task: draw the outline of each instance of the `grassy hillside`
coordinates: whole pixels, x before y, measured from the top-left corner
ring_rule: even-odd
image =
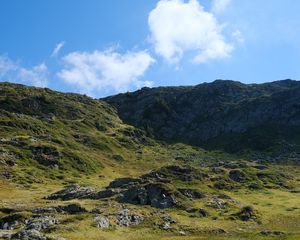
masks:
[[[280,152],[280,161],[275,160],[270,154],[266,156],[257,150],[236,154],[218,150],[228,147],[227,143],[232,135],[224,135],[220,138],[211,139],[213,145],[222,147],[204,149],[181,143],[167,143],[158,140],[145,131],[121,122],[116,109],[105,102],[77,94],[68,94],[56,92],[49,89],[42,89],[7,83],[0,83],[0,229],[0,239],[6,235],[21,234],[22,228],[27,234],[31,234],[28,224],[32,221],[40,221],[37,225],[46,223],[51,217],[56,220],[38,232],[45,239],[57,236],[72,240],[96,239],[227,239],[299,239],[300,207],[300,168],[297,163],[293,145],[291,151],[286,147],[286,153]],[[248,138],[249,134],[235,136],[231,146],[236,147],[249,139],[255,144],[259,145],[273,139],[272,130],[267,126],[264,131],[251,131],[253,138]],[[104,222],[109,220],[109,227],[99,227],[99,216]],[[262,143],[258,141],[259,136],[264,137]],[[297,128],[290,135],[296,136]],[[276,152],[276,146],[270,153]],[[20,237],[12,239],[27,239]]]

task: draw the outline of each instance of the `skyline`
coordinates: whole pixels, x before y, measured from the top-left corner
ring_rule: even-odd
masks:
[[[300,79],[300,43],[300,17],[296,14],[300,4],[293,0],[288,0],[284,3],[279,0],[267,0],[263,2],[256,0],[250,2],[231,0],[188,0],[156,0],[143,1],[133,0],[127,1],[115,0],[107,2],[92,0],[87,5],[84,1],[56,0],[42,3],[36,0],[29,0],[25,2],[18,0],[1,2],[0,30],[2,38],[0,49],[0,81],[7,81],[42,87],[48,87],[57,91],[82,93],[95,97],[102,97],[116,93],[136,90],[144,86],[162,86],[193,85],[220,79],[240,81],[244,83],[259,83],[285,79]]]

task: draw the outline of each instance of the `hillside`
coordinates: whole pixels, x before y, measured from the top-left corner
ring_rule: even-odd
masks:
[[[300,102],[300,81],[285,80],[262,84],[243,84],[239,82],[217,80],[211,83],[206,83],[188,87],[172,87],[144,88],[135,92],[108,97],[103,100],[116,107],[121,118],[125,122],[141,128],[156,137],[171,142],[182,142],[211,149],[219,149],[231,152],[239,152],[247,149],[264,151],[295,146],[295,150],[299,148]]]
[[[51,90],[9,83],[0,83],[0,239],[31,240],[99,240],[182,239],[186,240],[205,239],[221,240],[246,239],[299,239],[300,194],[299,141],[298,127],[300,122],[299,110],[300,82],[288,80],[258,85],[246,85],[238,82],[222,81],[190,87],[145,88],[137,92],[118,95],[99,100],[78,94],[62,93]]]

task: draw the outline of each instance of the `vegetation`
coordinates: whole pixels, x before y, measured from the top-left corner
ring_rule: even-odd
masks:
[[[266,126],[260,133],[259,127],[242,135],[238,134],[230,149],[237,147],[239,151],[223,151],[229,146],[225,143],[232,135],[224,135],[210,140],[205,148],[176,142],[168,143],[153,138],[149,132],[124,123],[119,117],[116,109],[104,101],[77,94],[68,94],[42,89],[7,83],[0,83],[0,225],[9,219],[20,216],[20,223],[12,232],[19,231],[24,220],[35,218],[37,209],[55,208],[57,212],[45,213],[58,219],[59,223],[45,232],[49,236],[58,236],[74,240],[91,239],[216,239],[220,240],[239,239],[299,239],[300,204],[300,171],[294,146],[284,138],[277,139],[274,145],[271,125]],[[156,196],[175,197],[176,204],[164,209],[156,208],[147,201],[143,204],[120,202],[119,193],[133,190],[148,190],[147,195],[143,192],[142,197]],[[77,184],[93,193],[116,191],[116,195],[107,195],[98,199],[94,195],[84,198],[75,197],[67,201],[46,199],[49,195],[67,187],[71,184]],[[139,224],[126,227],[118,225],[118,216],[120,209],[127,209],[135,216],[143,216],[143,221]],[[174,108],[166,101],[155,98],[157,109],[165,114],[171,114]],[[105,216],[110,222],[110,228],[97,228],[95,221],[96,216]],[[270,146],[262,152],[243,144],[247,138],[254,144]],[[84,210],[75,214],[69,210],[62,212],[56,209],[66,209],[71,204],[72,208]],[[287,140],[297,141],[297,129],[287,136]],[[116,181],[125,182],[124,186],[112,188],[109,182]],[[146,187],[154,185],[157,192],[153,193]],[[277,146],[285,146],[286,154]],[[157,114],[150,109],[146,115]],[[129,92],[128,97],[135,99]],[[126,177],[126,181],[117,179]]]

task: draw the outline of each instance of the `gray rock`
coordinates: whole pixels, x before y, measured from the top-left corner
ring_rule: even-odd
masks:
[[[19,232],[15,234],[10,238],[13,240],[65,240],[64,238],[60,238],[60,237],[57,238],[53,237],[49,237],[37,230],[32,229],[30,230],[26,230],[24,229]]]
[[[96,221],[96,226],[99,228],[109,228],[110,226],[110,224],[109,219],[103,216],[96,216],[94,219],[95,223]]]
[[[0,229],[5,230],[12,230],[16,228],[19,224],[21,222],[24,220],[24,216],[21,214],[16,213],[16,214],[9,215],[0,219]]]
[[[120,191],[116,189],[106,189],[108,190],[104,190],[96,193],[92,196],[92,198],[97,199],[109,198],[116,195],[120,193],[122,191]]]
[[[172,229],[171,224],[168,222],[166,222],[162,224],[161,229],[165,230],[169,230]]]
[[[109,184],[108,188],[122,188],[134,185],[142,182],[141,181],[140,179],[130,178],[118,178],[114,180]]]
[[[43,217],[38,217],[30,219],[25,221],[25,225],[24,229],[27,230],[32,230],[41,231],[50,228],[50,227],[59,223],[58,220],[52,217],[48,216],[41,216]]]
[[[218,209],[225,209],[226,207],[226,202],[223,200],[216,197],[212,197],[212,198],[207,204],[207,206]]]
[[[129,227],[131,225],[137,225],[141,224],[144,220],[144,218],[142,216],[131,213],[128,209],[124,209],[119,211],[116,218],[117,218],[117,224],[120,226]]]
[[[89,187],[83,187],[76,184],[68,186],[67,187],[62,190],[61,190],[46,197],[46,199],[53,200],[61,199],[63,200],[82,199],[91,197],[95,194],[95,190],[93,188]]]
[[[267,230],[263,230],[265,231],[261,231],[260,234],[264,236],[270,236],[275,235],[273,236],[278,236],[286,234],[286,232],[282,231]]]
[[[162,184],[146,184],[146,185],[134,187],[130,188],[120,195],[118,199],[117,200],[122,203],[127,203],[143,205],[151,205],[152,207],[161,208],[169,208],[176,205],[177,201],[174,194],[166,189]]]
[[[237,182],[244,182],[246,179],[246,174],[240,170],[231,170],[229,173],[229,178],[234,181]]]

